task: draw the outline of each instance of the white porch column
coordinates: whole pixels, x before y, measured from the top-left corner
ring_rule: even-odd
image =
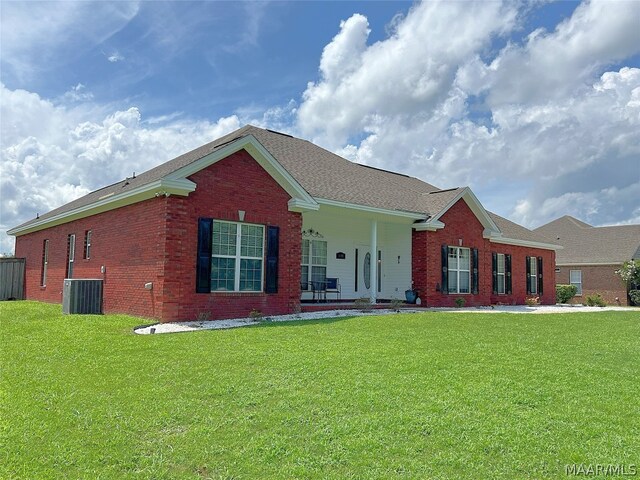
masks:
[[[371,257],[370,270],[370,298],[371,302],[375,304],[377,300],[377,283],[378,271],[377,250],[378,252],[377,243],[377,220],[371,220],[371,230],[370,253]]]

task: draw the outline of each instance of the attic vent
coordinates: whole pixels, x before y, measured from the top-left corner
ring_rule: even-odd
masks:
[[[434,194],[451,191],[457,190],[460,187],[456,187],[447,189],[432,191],[433,192],[428,192],[428,194]]]
[[[355,164],[366,168],[367,168],[379,171],[396,175],[401,176],[408,178],[412,178],[411,176],[392,171],[379,168],[363,164]]]
[[[284,133],[269,129],[265,129],[269,132],[280,135],[285,136],[290,138],[294,138],[293,136],[288,134]]]

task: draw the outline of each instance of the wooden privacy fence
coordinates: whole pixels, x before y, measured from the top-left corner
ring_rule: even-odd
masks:
[[[0,300],[24,300],[25,258],[0,258]]]

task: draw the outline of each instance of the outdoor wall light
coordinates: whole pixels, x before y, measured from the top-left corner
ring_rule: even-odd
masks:
[[[397,257],[397,263],[400,264],[400,260],[401,256],[399,254]]]
[[[441,288],[440,289],[440,284],[438,283],[436,283],[436,292],[440,292]]]

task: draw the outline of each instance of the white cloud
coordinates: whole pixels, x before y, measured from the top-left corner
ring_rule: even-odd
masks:
[[[107,56],[107,60],[112,63],[116,63],[125,59],[124,56],[123,56],[116,51]]]
[[[320,79],[308,85],[298,112],[298,128],[305,134],[352,160],[417,176],[442,187],[470,185],[484,202],[502,214],[531,227],[570,212],[595,224],[618,222],[638,217],[638,186],[640,182],[640,69],[624,67],[614,70],[606,68],[614,62],[621,62],[640,51],[640,2],[591,2],[582,4],[550,34],[540,29],[528,35],[521,46],[510,41],[501,51],[489,50],[493,39],[525,24],[514,4],[503,5],[497,2],[427,2],[416,6],[403,18],[393,20],[395,34],[373,45],[367,45],[369,26],[366,18],[357,14],[341,24],[339,32],[325,48],[320,63]]]
[[[178,155],[221,136],[239,127],[239,119],[235,115],[223,118],[214,123],[202,120],[172,119],[159,125],[145,123],[136,107],[108,114],[101,108],[76,107],[71,104],[55,104],[32,93],[21,90],[13,91],[2,85],[1,129],[2,143],[0,170],[0,192],[2,199],[0,222],[0,253],[13,249],[13,238],[3,233],[8,229],[76,198],[90,191],[153,167]]]
[[[377,118],[398,118],[404,116],[417,116],[435,109],[449,97],[449,91],[459,64],[466,61],[478,51],[490,44],[492,37],[510,29],[515,22],[516,10],[497,2],[474,3],[466,2],[425,2],[415,6],[403,20],[396,19],[396,34],[385,40],[368,46],[366,42],[369,32],[367,19],[358,13],[340,24],[340,31],[324,49],[320,63],[321,81],[309,84],[303,96],[304,101],[299,110],[298,125],[302,133],[331,148],[339,148],[352,135],[367,129],[368,125],[377,122]]]
[[[2,2],[2,53],[1,60],[5,76],[9,72],[19,80],[28,80],[41,71],[46,71],[50,65],[59,65],[103,42],[120,30],[137,14],[139,7],[137,2]]]

